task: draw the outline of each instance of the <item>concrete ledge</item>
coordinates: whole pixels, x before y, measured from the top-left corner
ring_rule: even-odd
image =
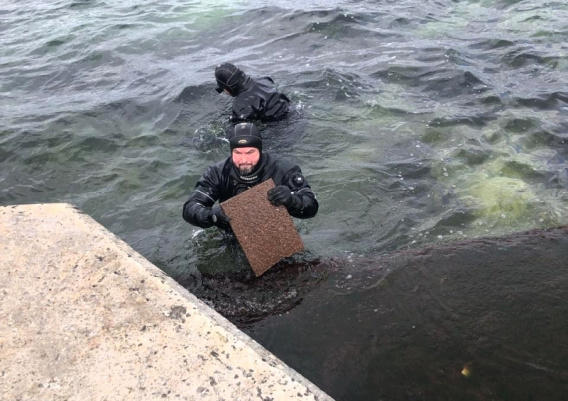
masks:
[[[332,399],[208,307],[95,221],[65,203],[0,207],[0,400],[149,400],[153,399],[194,400],[328,400]]]

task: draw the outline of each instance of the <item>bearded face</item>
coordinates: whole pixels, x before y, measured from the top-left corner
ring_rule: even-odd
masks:
[[[232,161],[239,171],[241,175],[246,175],[251,173],[254,169],[258,162],[260,158],[260,152],[257,148],[251,147],[244,147],[242,148],[237,148],[233,149],[232,154]]]

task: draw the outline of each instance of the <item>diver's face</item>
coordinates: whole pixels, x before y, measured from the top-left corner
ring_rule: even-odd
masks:
[[[254,168],[257,164],[260,158],[260,152],[257,148],[253,147],[242,147],[233,149],[232,154],[232,162],[238,169],[241,174],[248,174],[252,172]]]

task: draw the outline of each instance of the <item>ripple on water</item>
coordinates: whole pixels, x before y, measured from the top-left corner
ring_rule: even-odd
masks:
[[[492,153],[489,149],[485,149],[478,145],[470,145],[466,148],[456,149],[454,152],[453,156],[462,161],[466,165],[470,166],[479,165],[487,162],[492,155]]]
[[[69,34],[67,35],[60,35],[55,38],[50,39],[31,51],[29,56],[43,56],[55,53],[57,57],[60,57],[62,51],[61,47],[71,45],[78,36],[73,34]]]
[[[486,39],[478,41],[472,44],[468,45],[468,48],[481,50],[486,51],[505,48],[515,46],[516,42],[506,39],[497,38],[493,39]]]
[[[519,97],[515,98],[515,101],[519,106],[544,110],[554,110],[559,108],[568,106],[568,92],[554,92],[550,93],[542,93],[537,97],[533,97],[527,98]]]
[[[529,133],[523,137],[522,142],[528,149],[542,148],[543,147],[555,149],[560,153],[564,155],[568,156],[568,135],[558,135],[548,131],[544,130],[538,130]]]
[[[553,68],[561,61],[561,57],[553,56],[548,56],[543,53],[538,51],[531,47],[525,46],[517,46],[517,48],[506,53],[502,58],[503,65],[513,68],[521,68],[533,65],[538,65],[549,66]]]

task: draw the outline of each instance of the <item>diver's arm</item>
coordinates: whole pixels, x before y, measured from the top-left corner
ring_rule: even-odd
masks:
[[[284,178],[283,183],[268,191],[268,198],[271,203],[275,205],[284,205],[291,216],[304,219],[314,217],[317,213],[319,206],[315,195],[303,176],[299,167],[296,166],[288,172]]]
[[[183,218],[189,223],[203,228],[207,228],[215,225],[214,223],[212,207],[219,197],[219,182],[217,173],[213,167],[209,167],[197,183],[195,189],[190,195],[188,199],[183,206]]]
[[[233,123],[237,123],[250,121],[257,120],[261,119],[264,107],[264,100],[259,98],[252,95],[245,96],[245,97],[241,99],[235,99],[234,104],[233,102],[231,121]]]
[[[287,208],[288,212],[293,216],[297,218],[310,218],[315,216],[319,208],[319,205],[315,196],[310,187],[306,186],[296,191],[293,191],[292,194],[296,200],[292,206]]]
[[[211,208],[214,202],[210,200],[206,193],[201,191],[200,189],[196,189],[190,196],[183,206],[183,218],[190,224],[204,228],[210,227],[214,225],[211,216],[212,212]]]

